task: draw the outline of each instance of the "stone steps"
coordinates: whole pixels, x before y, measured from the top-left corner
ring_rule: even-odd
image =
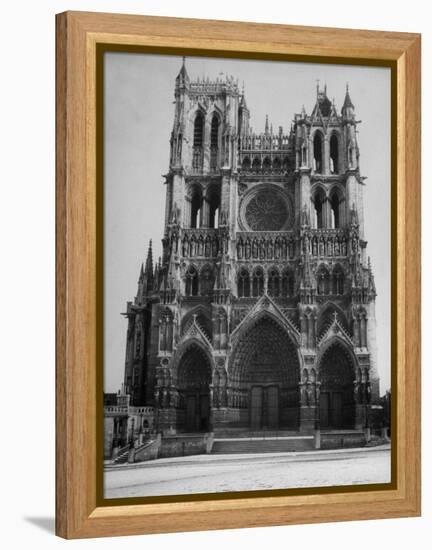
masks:
[[[129,453],[129,449],[120,454],[115,458],[113,462],[116,464],[123,464],[127,462],[128,460]]]

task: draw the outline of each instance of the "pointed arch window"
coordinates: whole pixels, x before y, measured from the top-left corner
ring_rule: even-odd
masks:
[[[257,267],[259,268],[256,268],[253,274],[253,296],[256,297],[261,296],[264,292],[264,275],[263,271],[261,267]]]
[[[343,295],[344,291],[344,274],[342,270],[339,266],[335,267],[335,268],[333,272],[333,293],[337,295]]]
[[[294,295],[294,277],[292,272],[288,269],[287,269],[283,272],[282,277],[282,287],[281,292],[283,297],[289,297]]]
[[[247,171],[249,171],[251,167],[251,163],[250,158],[246,156],[243,160],[242,163],[242,170]]]
[[[276,297],[280,297],[280,279],[279,274],[277,270],[273,268],[269,271],[268,280],[268,291],[269,295]]]
[[[186,285],[185,292],[187,296],[198,296],[198,273],[194,266],[190,266],[187,271],[186,276]]]
[[[249,272],[244,268],[242,268],[238,276],[238,297],[249,297],[250,295],[250,279]]]
[[[210,139],[210,169],[214,171],[218,168],[218,161],[219,139],[219,118],[215,113],[212,118],[211,126]]]
[[[194,123],[193,146],[193,169],[198,170],[202,169],[203,157],[203,144],[204,122],[204,118],[201,112],[197,112]]]
[[[255,157],[253,160],[252,167],[252,171],[256,172],[260,171],[261,167],[261,165],[259,157]]]
[[[323,169],[323,141],[321,133],[318,130],[315,134],[313,142],[314,164],[314,169],[316,173],[322,173]]]
[[[212,293],[214,285],[214,276],[213,271],[210,266],[207,265],[202,269],[200,279],[200,294],[204,296],[210,295]]]
[[[271,162],[269,157],[265,157],[263,161],[262,168],[264,172],[270,172],[271,168]]]
[[[330,172],[333,174],[339,174],[339,145],[337,135],[333,134],[330,139]]]
[[[330,280],[329,273],[327,269],[323,267],[318,271],[317,276],[317,286],[318,294],[321,295],[325,295],[329,294],[330,286]]]
[[[202,199],[200,190],[196,187],[194,187],[190,201],[191,210],[190,221],[190,228],[199,228],[201,223],[201,213]]]
[[[207,199],[209,212],[208,219],[208,227],[213,228],[217,228],[218,226],[220,205],[220,189],[212,185],[207,195]]]
[[[325,195],[323,189],[318,189],[313,198],[314,209],[315,217],[315,227],[319,229],[324,227],[324,215]]]
[[[330,202],[331,224],[331,228],[335,229],[341,227],[341,201],[339,195],[335,192],[331,197]]]

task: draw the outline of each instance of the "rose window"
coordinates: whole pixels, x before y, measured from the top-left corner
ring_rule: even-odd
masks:
[[[252,231],[277,231],[282,230],[287,223],[289,216],[288,206],[279,193],[274,192],[272,189],[263,189],[256,193],[246,205],[245,213],[245,217],[247,224]]]

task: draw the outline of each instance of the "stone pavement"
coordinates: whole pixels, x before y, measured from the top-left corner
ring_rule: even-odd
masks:
[[[126,465],[105,469],[106,498],[187,494],[217,492],[329,486],[378,483],[390,483],[391,465],[390,445],[380,447],[285,453],[234,455],[201,455],[160,459],[139,464]]]

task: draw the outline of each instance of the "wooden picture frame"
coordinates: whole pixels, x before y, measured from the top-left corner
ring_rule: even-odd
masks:
[[[413,516],[420,513],[420,34],[278,25],[77,12],[57,14],[56,99],[57,103],[56,194],[56,305],[56,396],[56,532],[60,537],[73,538],[139,534]],[[102,291],[97,282],[99,220],[97,216],[97,176],[103,170],[97,155],[102,130],[97,124],[97,114],[100,107],[97,85],[97,54],[107,43],[131,51],[175,52],[179,54],[290,60],[387,66],[392,69],[393,116],[396,123],[392,130],[392,221],[392,276],[395,283],[392,295],[392,319],[394,331],[392,385],[396,390],[392,397],[393,469],[392,485],[384,489],[356,486],[349,490],[307,490],[294,494],[275,492],[271,495],[216,495],[212,498],[195,498],[137,504],[100,505],[99,484],[102,466],[98,412],[102,410],[102,391],[97,368],[98,352],[96,344],[100,327],[97,304]]]

